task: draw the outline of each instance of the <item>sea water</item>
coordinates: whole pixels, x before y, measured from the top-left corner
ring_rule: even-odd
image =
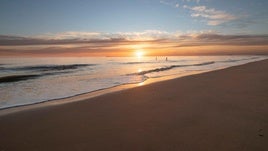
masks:
[[[178,56],[167,57],[132,57],[81,57],[73,58],[69,57],[57,58],[42,58],[38,57],[28,58],[0,58],[0,109],[16,106],[37,103],[50,100],[64,98],[98,90],[105,89],[125,84],[141,83],[149,79],[155,79],[171,75],[179,77],[188,73],[205,72],[243,64],[260,60],[267,59],[267,56]]]

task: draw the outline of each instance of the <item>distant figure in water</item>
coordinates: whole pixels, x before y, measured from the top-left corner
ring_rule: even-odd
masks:
[[[156,62],[157,60],[157,55],[156,57]]]
[[[166,61],[168,61],[168,58],[166,56]]]

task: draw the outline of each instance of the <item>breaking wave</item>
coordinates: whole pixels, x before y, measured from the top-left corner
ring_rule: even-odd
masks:
[[[25,70],[26,71],[28,70],[32,71],[30,70],[45,71],[54,71],[71,70],[76,69],[84,67],[93,66],[97,65],[95,64],[72,64],[70,65],[48,65],[32,66],[15,67],[3,68],[5,67],[1,68],[0,69],[1,70],[10,70],[21,71]]]
[[[157,68],[149,70],[146,70],[144,71],[131,74],[128,75],[144,75],[149,73],[158,72],[169,70],[173,69],[174,68],[184,67],[191,66],[201,66],[206,65],[213,64],[216,62],[212,61],[210,62],[206,62],[198,64],[181,65],[173,65],[165,67]]]
[[[236,62],[250,60],[257,59],[260,57],[250,57],[250,58],[236,59],[231,59],[220,61],[217,62],[227,63],[226,62],[228,63],[229,62]]]
[[[0,71],[10,71],[15,72],[15,74],[11,75],[5,76],[0,77],[0,83],[8,83],[20,81],[29,80],[39,78],[45,76],[49,76],[53,75],[64,74],[73,72],[73,70],[84,67],[93,66],[95,66],[95,64],[73,64],[69,65],[49,65],[31,66],[13,67],[7,67],[9,68],[4,67],[0,67]],[[17,71],[21,71],[25,73],[17,74],[16,73]]]

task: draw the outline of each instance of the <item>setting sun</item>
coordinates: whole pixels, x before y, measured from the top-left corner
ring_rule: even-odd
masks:
[[[136,50],[136,57],[140,58],[143,57],[144,53],[142,50],[138,50],[137,52]]]

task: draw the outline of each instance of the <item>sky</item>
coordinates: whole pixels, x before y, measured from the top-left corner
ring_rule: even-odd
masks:
[[[85,55],[123,56],[129,56],[133,52],[138,51],[143,51],[149,55],[164,55],[235,54],[268,54],[267,50],[268,40],[268,0],[0,0],[0,56],[36,55],[62,56],[74,55],[81,56]]]

